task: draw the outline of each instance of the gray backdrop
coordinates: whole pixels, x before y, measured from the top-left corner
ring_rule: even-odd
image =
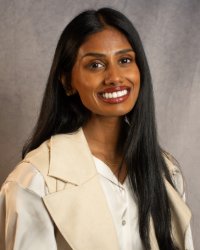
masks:
[[[138,29],[144,43],[153,77],[159,138],[163,147],[174,155],[180,163],[186,180],[187,199],[193,213],[192,227],[196,249],[200,249],[200,230],[199,226],[200,218],[199,176],[200,156],[200,114],[200,26],[200,0],[109,0],[105,1],[93,0],[42,0],[38,1],[30,0],[0,0],[0,142],[0,185],[20,159],[22,145],[34,126],[40,105],[43,92],[57,41],[61,32],[65,26],[79,11],[89,8],[97,8],[103,6],[110,6],[118,9],[128,15]]]

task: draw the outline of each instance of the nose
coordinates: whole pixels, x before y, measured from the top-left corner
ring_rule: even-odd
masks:
[[[123,78],[120,71],[116,65],[111,65],[107,68],[105,76],[105,84],[108,85],[115,85],[122,84],[123,82]]]

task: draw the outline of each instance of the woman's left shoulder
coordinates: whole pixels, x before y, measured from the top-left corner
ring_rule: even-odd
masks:
[[[164,151],[163,150],[163,155],[165,162],[167,166],[172,180],[177,190],[181,196],[183,199],[184,197],[184,180],[180,165],[179,163],[173,155],[168,152]]]
[[[165,151],[163,151],[163,156],[167,166],[169,170],[170,175],[173,183],[184,202],[186,202],[185,197],[185,182],[182,173],[180,165],[178,161],[169,153]],[[185,248],[183,249],[194,250],[193,244],[192,235],[190,224],[189,224],[185,232]]]

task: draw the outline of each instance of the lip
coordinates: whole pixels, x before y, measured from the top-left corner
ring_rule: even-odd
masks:
[[[126,86],[118,86],[116,87],[111,87],[107,88],[102,91],[98,93],[98,97],[104,102],[112,104],[116,104],[124,102],[129,96],[131,88]],[[127,90],[127,94],[119,97],[109,98],[107,98],[103,97],[103,94],[106,93],[112,93],[120,91],[124,91],[122,90]]]

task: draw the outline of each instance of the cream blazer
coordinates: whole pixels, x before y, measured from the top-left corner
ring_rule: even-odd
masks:
[[[72,134],[64,134],[53,136],[36,149],[30,152],[20,164],[32,164],[43,176],[48,190],[46,194],[42,199],[53,222],[56,226],[55,232],[58,250],[119,250],[119,245],[115,229],[105,196],[100,183],[99,178],[92,156],[82,129],[77,132]],[[165,179],[165,183],[172,211],[172,219],[173,237],[181,250],[186,250],[185,242],[186,232],[189,226],[191,217],[191,212],[177,191]],[[171,174],[176,183],[178,189],[182,192],[182,178],[179,169],[166,157],[166,162],[169,168]],[[159,250],[155,234],[153,223],[151,218],[150,223],[150,242],[152,250]]]

